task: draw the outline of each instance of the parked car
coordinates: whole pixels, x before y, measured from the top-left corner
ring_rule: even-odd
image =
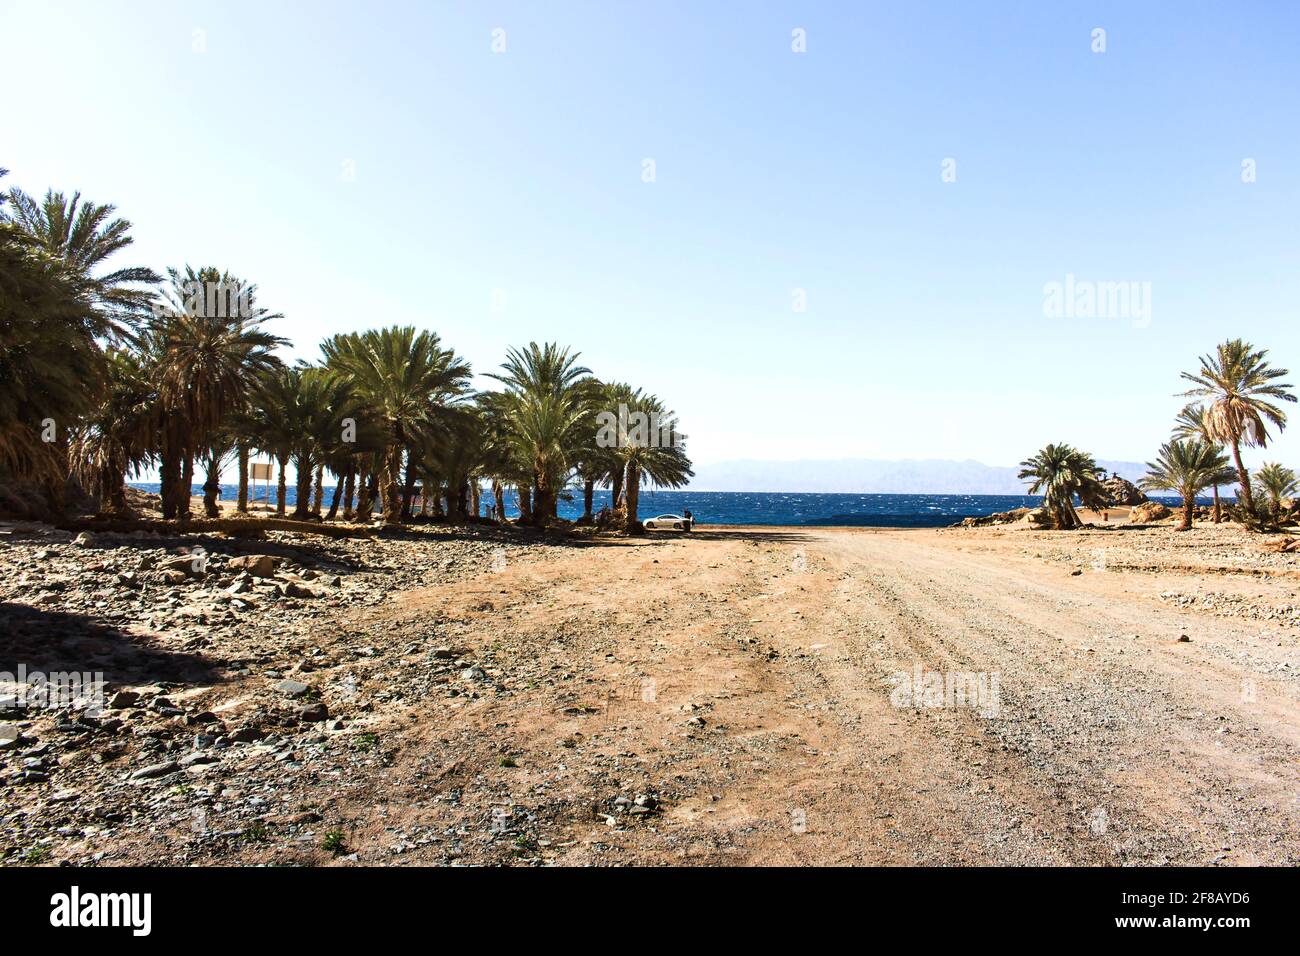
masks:
[[[647,520],[642,523],[647,530],[663,530],[690,531],[693,523],[693,519],[673,514],[663,514]]]

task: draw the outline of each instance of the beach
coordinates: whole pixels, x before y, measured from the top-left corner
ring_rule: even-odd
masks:
[[[13,525],[0,535],[0,614],[15,657],[30,669],[101,671],[107,683],[103,712],[78,706],[0,713],[0,860],[113,864],[872,864],[1295,865],[1300,859],[1296,777],[1300,744],[1300,569],[1277,541],[1227,524],[1176,533],[1173,519],[1137,527],[1113,513],[1110,523],[1073,532],[1038,531],[1024,524],[937,530],[703,527],[688,535],[634,537],[427,524],[361,540],[269,531],[264,539],[98,534],[81,539],[43,525]]]

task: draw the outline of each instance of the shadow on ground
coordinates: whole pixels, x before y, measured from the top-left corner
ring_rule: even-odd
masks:
[[[202,684],[219,680],[213,662],[197,654],[167,650],[156,645],[147,637],[132,634],[88,616],[21,604],[0,603],[0,672],[16,675],[20,664],[30,673],[101,672],[109,685],[133,685],[166,682],[181,684]]]

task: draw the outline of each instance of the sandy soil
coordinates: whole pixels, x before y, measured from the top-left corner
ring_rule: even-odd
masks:
[[[500,698],[435,708],[402,734],[387,807],[352,800],[357,845],[381,845],[388,830],[488,810],[518,826],[527,855],[570,863],[943,864],[1296,863],[1300,856],[1297,816],[1297,644],[1295,633],[1173,609],[1157,596],[1175,583],[1194,591],[1210,577],[1106,571],[1094,547],[1036,532],[711,529],[684,539],[626,543],[510,569],[488,581],[406,594],[393,622],[405,628],[428,616],[462,621],[462,644],[498,645],[505,673],[530,656],[533,673],[562,677]],[[998,674],[998,715],[963,708],[897,708],[891,704],[892,676],[920,665],[927,671]],[[609,800],[651,793],[663,807],[636,820]],[[1258,585],[1294,598],[1293,573]],[[454,809],[424,788],[464,788]],[[492,751],[510,755],[517,768],[491,767]],[[1105,540],[1112,567],[1124,550]],[[509,639],[497,621],[510,618]]]
[[[362,629],[382,661],[365,682],[377,705],[348,716],[346,728],[275,758],[254,840],[186,833],[188,787],[173,797],[176,825],[120,832],[108,862],[711,864],[1293,864],[1300,863],[1298,557],[1268,553],[1240,528],[1203,528],[1182,536],[1166,525],[1060,534],[1017,527],[935,530],[702,528],[690,536],[584,541],[497,563],[461,580],[403,591],[377,605],[341,608],[315,629],[326,652],[310,677],[335,714],[347,707],[332,690],[348,666],[330,648],[353,650]],[[980,707],[898,699],[899,676],[919,669],[986,680]],[[387,704],[382,688],[401,684],[403,663],[429,656],[434,644],[454,648],[453,671]],[[202,782],[213,816],[250,792],[245,770],[222,786],[220,764]],[[211,691],[207,705],[221,713],[266,690],[257,676]]]

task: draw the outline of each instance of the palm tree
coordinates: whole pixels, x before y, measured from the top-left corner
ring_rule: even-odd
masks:
[[[322,495],[321,480],[327,454],[337,451],[346,430],[345,420],[355,417],[350,387],[344,378],[322,366],[301,366],[296,377],[298,387],[297,402],[289,417],[295,436],[292,451],[297,476],[296,505],[293,518],[304,520],[319,512],[312,499],[312,483],[316,482],[316,499]]]
[[[1180,530],[1192,529],[1196,495],[1208,487],[1232,478],[1233,470],[1221,445],[1195,438],[1182,440],[1172,440],[1160,448],[1156,462],[1147,464],[1148,474],[1141,482],[1143,489],[1175,491],[1183,498],[1184,512]]]
[[[95,337],[100,322],[79,278],[62,260],[46,251],[39,241],[9,218],[5,208],[6,194],[0,192],[0,469],[20,478],[40,480],[51,502],[57,504],[68,462],[61,452],[69,428],[93,403],[105,376],[104,354]],[[58,440],[50,441],[52,429]]]
[[[1268,497],[1271,516],[1276,520],[1280,513],[1283,499],[1294,497],[1300,489],[1300,484],[1294,471],[1275,463],[1265,463],[1256,474],[1257,481]]]
[[[1174,437],[1180,439],[1197,439],[1216,446],[1222,451],[1222,444],[1215,440],[1210,430],[1205,406],[1192,404],[1187,406],[1178,414],[1174,431]],[[1213,520],[1215,524],[1221,523],[1221,500],[1219,490],[1220,484],[1216,482],[1213,486]],[[1224,484],[1237,480],[1234,472]]]
[[[124,515],[130,512],[125,493],[125,483],[128,473],[139,474],[152,458],[157,422],[156,406],[157,394],[141,355],[131,350],[112,349],[107,352],[107,381],[98,401],[78,426],[70,446],[70,458],[73,475],[84,488],[98,496],[101,509],[113,514]]]
[[[205,481],[203,485],[205,517],[212,519],[220,517],[220,510],[217,501],[220,494],[220,475],[231,455],[236,451],[238,440],[237,433],[226,427],[220,427],[211,431],[205,446],[201,451],[201,459],[205,472]]]
[[[493,514],[496,521],[506,522],[505,493],[507,486],[521,486],[532,481],[530,461],[522,457],[512,438],[509,417],[514,404],[513,395],[497,392],[481,392],[475,398],[482,445],[479,473],[490,481],[494,499]]]
[[[606,410],[603,419],[605,427],[596,437],[596,446],[611,449],[621,463],[625,481],[625,531],[637,534],[643,530],[638,513],[640,487],[643,478],[660,487],[683,487],[693,474],[684,446],[685,437],[678,432],[676,415],[655,396],[636,390],[629,393],[617,390],[618,397],[625,399],[617,409]]]
[[[253,444],[258,450],[271,456],[278,465],[276,515],[285,515],[287,500],[287,468],[301,439],[306,419],[303,402],[303,366],[297,365],[290,367],[280,367],[263,373],[251,395],[247,413],[249,433],[255,437]]]
[[[421,442],[432,441],[443,408],[463,396],[471,373],[470,367],[451,350],[442,348],[438,334],[407,326],[336,336],[321,345],[328,364],[339,371],[359,401],[369,408],[388,435],[381,476],[386,522],[401,522],[404,503],[400,491],[404,453]]]
[[[1267,350],[1258,350],[1239,338],[1220,344],[1215,354],[1201,357],[1199,373],[1182,372],[1182,377],[1197,386],[1183,394],[1206,401],[1206,423],[1210,438],[1230,447],[1247,515],[1253,513],[1254,507],[1249,474],[1241,461],[1240,446],[1264,447],[1269,439],[1267,424],[1271,422],[1280,431],[1285,428],[1286,415],[1272,400],[1295,402],[1297,397],[1289,391],[1290,385],[1276,381],[1289,374],[1288,370],[1269,367],[1266,360]]]
[[[1028,494],[1042,494],[1055,528],[1059,530],[1070,530],[1080,526],[1081,522],[1074,505],[1074,497],[1078,497],[1083,507],[1093,509],[1104,508],[1108,499],[1101,481],[1102,471],[1091,456],[1066,444],[1048,444],[1036,455],[1022,462],[1019,477],[1022,481],[1033,479]]]
[[[162,435],[162,469],[164,517],[187,516],[194,455],[208,440],[212,432],[229,419],[244,412],[261,375],[281,365],[272,350],[288,342],[260,328],[264,322],[280,317],[256,305],[256,287],[214,267],[196,271],[187,266],[185,273],[169,269],[171,282],[165,301],[149,325],[147,340],[155,358],[165,424]]]
[[[521,519],[526,521],[525,507],[531,512],[531,521],[540,527],[556,515],[558,496],[582,449],[590,444],[589,423],[591,409],[598,396],[598,385],[587,368],[578,363],[579,355],[552,342],[541,346],[532,341],[526,349],[509,349],[502,373],[491,375],[507,386],[506,423],[510,442],[516,456],[530,467],[532,475],[531,501],[520,499]]]
[[[75,278],[79,297],[90,304],[96,317],[94,333],[112,338],[121,338],[147,314],[154,300],[153,287],[162,280],[153,270],[142,267],[125,267],[104,274],[98,272],[109,258],[132,244],[130,221],[114,217],[115,206],[81,200],[80,193],[74,193],[69,201],[63,193],[49,190],[41,203],[16,187],[7,192],[12,211],[8,215],[15,224],[32,238],[47,254],[63,263]]]

